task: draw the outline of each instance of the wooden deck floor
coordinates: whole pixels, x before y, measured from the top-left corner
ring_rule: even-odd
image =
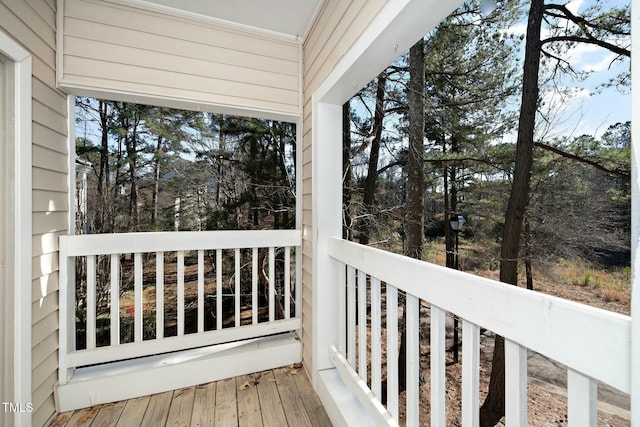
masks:
[[[331,426],[329,419],[312,387],[306,374],[301,368],[291,366],[153,395],[60,414],[48,425],[52,427],[74,427],[78,426],[97,427],[164,426],[263,427],[326,427]]]

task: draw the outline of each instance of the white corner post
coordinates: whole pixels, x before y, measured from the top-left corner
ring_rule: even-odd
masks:
[[[334,368],[329,358],[329,344],[337,345],[339,333],[339,320],[338,306],[340,288],[339,277],[339,265],[327,255],[328,237],[340,237],[342,233],[342,152],[341,148],[342,134],[342,106],[320,102],[313,99],[313,154],[312,172],[313,240],[313,320],[312,379],[315,387],[318,383],[318,371]]]
[[[7,157],[4,163],[6,170],[0,171],[7,180],[7,206],[0,207],[8,214],[4,224],[0,224],[6,252],[7,256],[4,277],[0,277],[3,288],[2,312],[3,332],[0,337],[3,341],[0,367],[10,378],[11,385],[3,384],[1,390],[9,395],[3,398],[3,402],[23,405],[32,404],[31,328],[32,274],[32,130],[32,55],[0,30],[0,54],[8,59],[7,68],[11,68],[7,95],[11,97],[6,106],[9,110],[6,137],[0,146],[5,145]],[[0,425],[4,421],[13,426],[31,426],[31,412],[18,410],[0,414]],[[5,411],[4,404],[0,411]]]
[[[636,427],[640,426],[640,258],[638,250],[640,249],[640,174],[638,169],[640,165],[640,73],[638,69],[640,65],[640,28],[635,26],[640,24],[640,1],[633,0],[631,9],[632,27],[632,51],[631,60],[632,80],[631,84],[632,90],[632,131],[631,152],[632,180],[632,225],[631,229],[632,265],[632,276],[631,281],[632,293],[631,310],[632,320],[631,343],[631,425]]]

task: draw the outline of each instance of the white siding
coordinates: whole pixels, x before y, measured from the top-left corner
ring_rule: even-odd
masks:
[[[187,101],[213,109],[226,107],[280,114],[299,115],[301,110],[300,101],[299,42],[255,33],[214,22],[184,18],[105,1],[87,0],[64,0],[64,17],[62,27],[59,78],[60,86],[75,91],[94,90],[100,93],[111,93],[115,96],[136,96]]]
[[[33,55],[32,116],[33,181],[32,292],[33,303],[30,308],[33,325],[32,336],[32,392],[34,409],[33,426],[43,425],[54,412],[53,386],[57,378],[57,339],[58,321],[57,280],[57,233],[66,230],[67,224],[66,180],[67,170],[66,163],[67,109],[66,96],[55,87],[55,53],[56,39],[55,2],[48,0],[0,0],[0,28],[24,46]]]
[[[313,317],[312,248],[312,175],[312,114],[311,97],[314,92],[360,35],[385,3],[387,0],[326,0],[318,14],[303,47],[304,56],[303,121],[302,190],[303,258],[303,272],[302,276],[303,290],[303,359],[305,367],[312,367],[312,321]]]

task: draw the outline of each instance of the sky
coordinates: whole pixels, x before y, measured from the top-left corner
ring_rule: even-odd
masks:
[[[570,51],[568,58],[576,70],[593,73],[585,80],[581,82],[565,80],[560,82],[559,86],[566,94],[560,95],[560,91],[549,91],[540,94],[546,105],[552,105],[562,112],[553,118],[552,125],[547,128],[546,138],[550,138],[562,136],[578,136],[586,134],[598,137],[602,135],[610,125],[631,120],[631,96],[628,88],[622,93],[615,88],[602,89],[601,85],[622,72],[629,69],[629,59],[611,64],[615,55],[599,47],[585,44],[579,44]],[[579,13],[592,2],[587,0],[574,0],[567,3],[567,7],[574,13]],[[526,30],[526,23],[522,22],[512,27],[508,31],[517,34],[524,35]],[[629,3],[621,0],[606,1],[606,7],[623,5]]]

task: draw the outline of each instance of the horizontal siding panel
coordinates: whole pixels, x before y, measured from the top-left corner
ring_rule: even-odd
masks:
[[[33,212],[33,235],[49,233],[59,232],[67,229],[67,212]]]
[[[57,291],[59,287],[59,276],[57,271],[49,274],[44,275],[32,281],[32,298],[34,301],[39,299],[45,297],[50,294]]]
[[[33,322],[38,322],[53,312],[57,312],[59,307],[58,300],[59,296],[57,291],[50,294],[40,298],[34,302],[32,302],[32,316]]]
[[[179,74],[183,80],[195,77],[213,79],[211,83],[214,87],[220,84],[215,81],[228,82],[250,82],[255,85],[293,91],[297,97],[298,83],[297,75],[294,76],[214,62],[210,60],[195,59],[182,56],[178,57],[174,54],[155,52],[150,53],[137,48],[125,46],[118,46],[108,43],[65,36],[64,46],[66,58],[82,57],[108,63],[121,64],[146,69],[161,70]],[[69,63],[65,62],[65,69],[70,68],[78,72],[80,64]]]
[[[35,78],[40,80],[48,86],[52,87],[56,87],[56,75],[54,66],[45,62],[36,56],[37,57],[33,57],[32,69],[32,73]]]
[[[32,153],[32,163],[34,167],[63,173],[67,174],[68,162],[66,154],[51,150],[40,145],[34,145]]]
[[[43,340],[35,344],[32,349],[32,362],[34,367],[39,365],[55,353],[57,354],[58,342],[58,333],[56,332],[51,334]]]
[[[298,95],[296,91],[258,86],[248,83],[232,81],[218,81],[205,77],[151,68],[145,68],[124,64],[119,64],[79,57],[65,56],[65,84],[72,80],[76,72],[80,75],[90,75],[96,79],[115,80],[140,85],[145,82],[149,82],[148,87],[152,84],[172,88],[178,88],[188,91],[197,91],[210,94],[214,97],[218,95],[229,97],[237,97],[236,102],[242,98],[250,100],[266,101],[274,99],[290,106],[298,106]],[[69,70],[73,70],[72,74]]]
[[[32,346],[33,348],[33,343],[37,343],[44,340],[51,334],[58,330],[58,312],[56,311],[49,314],[40,321],[34,323],[32,331]]]
[[[49,420],[56,414],[55,406],[55,402],[52,394],[50,397],[45,399],[40,405],[32,414],[32,426],[44,426],[49,424]],[[53,375],[57,377],[57,374]]]
[[[63,115],[62,112],[54,110],[47,105],[43,104],[36,99],[34,99],[32,103],[33,109],[33,121],[38,123],[57,132],[62,135],[66,135],[68,127],[68,123],[66,115]]]
[[[268,56],[297,62],[298,53],[296,43],[279,40],[263,35],[259,35],[213,23],[207,23],[174,16],[158,12],[146,11],[137,8],[113,4],[104,1],[78,0],[65,0],[65,17],[71,17],[81,20],[104,23],[113,27],[132,28],[151,34],[158,34],[181,40],[199,42],[206,40],[212,44],[237,50],[249,52],[262,56]]]
[[[59,265],[58,253],[51,254],[47,254],[35,257],[33,257],[32,262],[32,270],[34,281],[43,276],[48,275],[58,271]]]
[[[138,83],[133,83],[111,80],[107,78],[94,78],[82,76],[69,76],[69,82],[63,82],[64,85],[69,84],[72,89],[75,85],[79,87],[96,89],[118,93],[146,95],[152,97],[161,97],[178,100],[188,100],[194,102],[199,102],[205,104],[226,106],[231,108],[250,109],[254,109],[295,115],[299,113],[297,105],[279,103],[277,99],[268,100],[244,99],[234,95],[217,95],[213,96],[209,93],[203,92],[199,88],[195,90],[190,90],[157,86],[150,84],[142,86]]]
[[[14,5],[9,6],[5,4],[6,0],[0,3],[0,15],[3,19],[0,22],[0,28],[3,28],[7,33],[11,34],[14,39],[19,40],[24,47],[32,52],[36,56],[53,68],[55,61],[55,52],[53,48],[47,44],[44,40],[34,33],[30,27],[18,16],[13,13],[12,9]],[[17,4],[22,2],[22,0],[12,0]]]
[[[66,137],[66,133],[61,133],[35,122],[33,122],[32,135],[34,145],[37,145],[65,155],[66,157],[68,149]]]
[[[39,102],[60,113],[65,112],[64,116],[66,119],[67,103],[67,95],[66,95],[58,90],[51,87],[46,83],[36,78],[33,81],[33,97]]]
[[[349,11],[353,9],[354,0],[347,1],[343,0],[333,0],[332,2],[328,2],[319,18],[314,25],[304,46],[305,62],[305,69],[308,70],[319,68],[318,64],[322,64],[329,53],[333,46],[329,45],[329,40],[336,34],[341,35],[337,27]],[[305,78],[309,78],[308,72],[305,72]]]
[[[53,396],[53,389],[57,381],[57,370],[46,377],[40,386],[32,391],[33,395],[33,404],[35,409],[33,415],[33,425],[43,425],[55,412],[50,413],[51,403],[54,403]],[[39,419],[43,419],[43,423],[41,424],[36,423],[36,417]],[[55,405],[53,410],[55,411]]]
[[[61,192],[66,192],[68,187],[67,182],[67,175],[64,173],[37,168],[34,167],[33,174],[33,190],[47,190]]]
[[[112,92],[114,97],[122,96],[130,98],[138,95],[199,103],[207,105],[295,115],[300,114],[300,52],[299,43],[221,25],[104,1],[84,0],[65,0],[63,56],[61,86],[71,91],[75,90],[89,94]]]
[[[59,236],[66,234],[66,230],[55,232],[36,235],[33,235],[32,242],[33,256],[39,256],[45,254],[57,253],[59,246]]]
[[[292,60],[280,59],[232,49],[228,46],[223,45],[219,46],[211,44],[212,41],[200,39],[194,41],[180,40],[160,34],[151,34],[139,31],[135,27],[131,28],[116,27],[95,22],[91,22],[65,17],[64,28],[65,37],[81,38],[96,41],[107,41],[116,46],[125,46],[151,52],[159,52],[180,57],[205,60],[215,63],[238,66],[250,69],[271,71],[277,73],[297,77],[299,73],[298,59]]]
[[[50,24],[55,24],[55,16],[51,22],[45,21],[31,6],[27,1],[23,0],[2,0],[22,22],[28,23],[29,26],[32,32],[40,38],[51,50],[55,50],[55,29]]]
[[[39,388],[43,383],[38,380],[42,379],[44,383],[51,373],[57,371],[58,361],[58,354],[55,350],[38,365],[34,365],[33,375],[32,382],[32,389],[35,390]]]
[[[46,0],[26,0],[26,1],[42,19],[46,24],[49,28],[55,32],[56,24],[56,18],[55,7],[51,5],[52,1]]]
[[[68,201],[66,192],[57,192],[41,190],[34,190],[32,199],[33,209],[34,212],[66,212]]]

